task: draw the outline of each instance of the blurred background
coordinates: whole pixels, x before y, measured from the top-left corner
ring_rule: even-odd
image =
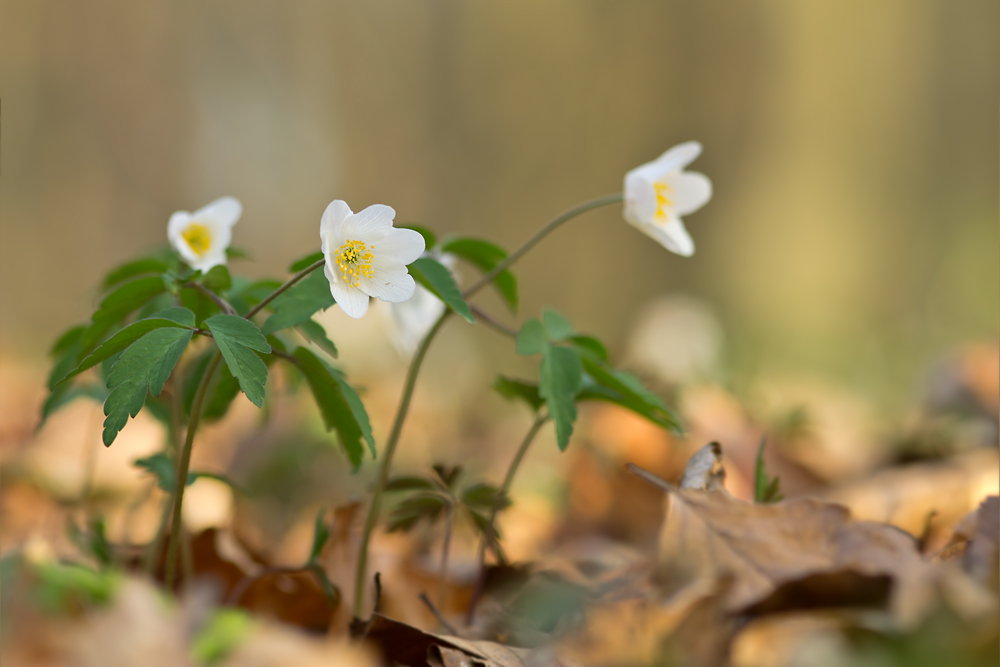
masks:
[[[233,242],[252,257],[231,266],[234,274],[285,276],[289,261],[318,249],[318,218],[331,199],[345,199],[356,211],[376,202],[394,206],[398,222],[421,223],[441,233],[482,236],[514,249],[546,220],[581,201],[620,190],[624,173],[683,140],[700,140],[705,152],[691,167],[713,179],[715,199],[685,220],[698,249],[690,260],[671,254],[624,223],[616,206],[593,212],[562,229],[517,265],[523,307],[515,320],[491,293],[479,302],[513,325],[550,305],[609,343],[613,357],[665,389],[695,435],[691,447],[713,436],[746,444],[745,474],[762,428],[791,438],[811,423],[815,447],[795,459],[813,469],[806,481],[867,469],[871,448],[904,437],[915,409],[955,386],[969,387],[987,421],[985,442],[994,442],[1000,261],[998,257],[998,105],[1000,4],[986,0],[806,2],[488,2],[373,0],[367,2],[129,1],[75,2],[4,0],[0,6],[0,91],[2,95],[0,226],[0,383],[5,460],[43,468],[46,488],[78,489],[86,457],[80,445],[100,438],[100,406],[70,407],[35,438],[48,347],[60,331],[90,316],[101,276],[118,263],[165,244],[168,216],[232,194],[245,205]],[[507,458],[529,422],[526,413],[491,394],[488,383],[498,371],[530,377],[535,368],[488,329],[452,322],[430,358],[400,461],[405,468],[446,455],[481,469]],[[349,320],[333,309],[322,317],[351,377],[363,386],[380,444],[384,439],[407,363],[391,345],[381,303],[362,321]],[[246,481],[261,441],[250,405],[239,398],[226,432],[208,429],[196,455]],[[669,471],[648,447],[661,436],[606,412],[585,411],[583,428],[597,451],[613,442],[617,455]],[[111,450],[96,449],[98,477],[136,490],[142,477],[128,462],[162,446],[157,424],[139,419]],[[324,469],[307,441],[300,458],[286,460],[289,479],[308,471],[335,501],[363,491],[373,467],[350,479],[338,453]],[[563,459],[561,474],[588,483],[576,509],[600,517],[615,496],[589,459]],[[315,442],[325,438],[309,405],[285,418],[309,420]],[[538,461],[559,457],[549,435]]]

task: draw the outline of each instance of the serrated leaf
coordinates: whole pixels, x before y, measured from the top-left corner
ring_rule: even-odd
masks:
[[[189,310],[182,308],[173,308],[160,312],[161,317],[156,317],[137,321],[118,332],[98,347],[72,370],[54,382],[51,386],[53,388],[124,350],[141,337],[152,331],[162,328],[189,328],[194,326],[194,315]]]
[[[101,291],[105,291],[129,279],[139,276],[154,274],[161,274],[170,270],[170,266],[164,261],[154,258],[146,258],[128,262],[117,267],[106,275],[101,287]]]
[[[540,368],[540,396],[546,400],[550,416],[555,423],[559,450],[565,450],[569,443],[577,414],[575,398],[581,387],[582,379],[582,364],[579,356],[574,349],[558,346],[548,346],[544,353]]]
[[[574,330],[568,319],[553,309],[546,308],[543,312],[542,320],[547,336],[550,341],[559,341],[566,340],[574,334]]]
[[[129,346],[121,355],[109,374],[107,386],[111,391],[104,405],[104,412],[107,417],[104,423],[103,441],[106,446],[110,446],[118,434],[126,424],[129,416],[134,418],[144,405],[147,391],[154,396],[158,396],[171,372],[184,350],[192,335],[191,329],[165,327],[148,332]]]
[[[97,345],[114,324],[122,320],[129,314],[166,290],[166,286],[161,276],[150,276],[125,283],[103,299],[99,307],[92,317],[92,323],[82,334],[80,342],[83,352],[89,352]]]
[[[291,288],[272,303],[273,314],[267,319],[261,329],[267,335],[286,328],[296,326],[310,319],[317,311],[326,309],[333,305],[335,301],[331,294],[329,283],[322,271],[315,271]]]
[[[258,407],[262,407],[267,377],[267,366],[254,351],[269,354],[271,349],[265,337],[253,322],[233,315],[216,315],[206,320],[206,324],[211,332],[227,366],[234,377],[238,380],[240,388],[251,402]]]
[[[538,384],[502,376],[498,376],[494,382],[493,388],[499,393],[506,398],[514,400],[520,400],[524,402],[536,412],[546,402],[540,397]]]
[[[470,323],[474,323],[474,318],[455,281],[449,270],[435,259],[428,257],[421,257],[408,266],[409,271],[415,280],[429,290],[443,302]]]
[[[68,349],[79,342],[83,333],[87,327],[86,325],[77,325],[72,327],[60,335],[50,350],[49,354],[53,357],[58,357]]]
[[[334,358],[338,358],[338,351],[335,344],[327,337],[326,330],[318,323],[314,320],[310,319],[300,323],[297,327],[299,331],[306,339],[315,344]]]
[[[518,334],[516,341],[516,350],[517,354],[527,356],[543,353],[547,347],[546,333],[544,326],[540,320],[536,319],[528,319],[522,326]]]
[[[508,253],[497,245],[484,240],[473,238],[460,238],[447,241],[442,246],[442,252],[450,253],[456,255],[478,267],[485,273],[490,271],[498,264],[506,258]],[[508,270],[504,270],[496,276],[493,283],[512,311],[516,312],[518,305],[518,289],[516,277]]]
[[[297,260],[289,266],[289,272],[293,273],[297,273],[314,264],[319,261],[325,258],[322,252],[315,252]]]
[[[363,449],[361,442],[363,431],[337,377],[329,369],[314,353],[304,347],[298,347],[293,354],[297,361],[296,367],[303,373],[312,391],[327,430],[336,430],[341,445],[345,450],[355,469],[361,465]]]
[[[229,271],[225,265],[216,265],[209,270],[201,279],[201,284],[208,289],[216,294],[220,294],[231,288],[232,282]]]
[[[434,247],[437,241],[436,236],[432,230],[424,226],[413,224],[402,224],[396,226],[399,228],[410,229],[419,233],[424,238],[425,246],[428,250]]]
[[[330,535],[329,531],[324,520],[326,510],[321,508],[318,512],[314,521],[314,535],[309,557],[307,562],[312,563],[319,557]]]

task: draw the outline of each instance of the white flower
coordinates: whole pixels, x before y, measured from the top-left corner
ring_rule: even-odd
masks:
[[[389,322],[390,339],[402,357],[410,357],[445,309],[445,305],[437,296],[418,283],[412,298],[404,302],[391,304],[389,308],[382,310]],[[449,253],[439,255],[424,253],[425,256],[431,256],[451,271],[454,277],[457,257]]]
[[[624,184],[624,217],[626,221],[660,243],[669,250],[683,256],[691,256],[694,252],[694,244],[683,224],[680,216],[696,211],[709,201],[712,195],[712,185],[707,177],[699,173],[681,171],[699,156],[702,150],[701,144],[697,142],[688,142],[671,148],[656,160],[636,168],[626,174]]]
[[[354,318],[361,318],[367,311],[370,296],[394,303],[409,300],[414,295],[415,284],[406,267],[420,256],[425,248],[424,238],[417,232],[407,229],[396,229],[391,225],[396,212],[389,206],[372,205],[355,215],[343,200],[335,200],[326,209],[321,220],[321,247],[325,257],[325,274],[330,283],[331,294],[344,312]]]
[[[223,197],[194,212],[178,211],[172,214],[168,224],[168,237],[171,244],[192,268],[206,272],[214,266],[226,263],[226,252],[231,240],[231,230],[241,216],[242,207],[239,201],[232,197]]]

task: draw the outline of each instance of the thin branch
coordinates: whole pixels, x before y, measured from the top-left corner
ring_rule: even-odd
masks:
[[[630,472],[660,489],[669,492],[676,491],[676,487],[658,476],[632,463],[627,463],[625,467]]]
[[[316,262],[299,272],[279,287],[271,294],[251,309],[245,317],[246,319],[250,319],[275,299],[313,271],[324,265],[325,259]]]
[[[437,620],[446,633],[453,636],[458,636],[458,634],[454,628],[446,621],[441,613],[431,601],[425,592],[421,592],[419,596],[420,600],[424,603]]]
[[[236,310],[223,298],[202,284],[201,283],[192,281],[190,282],[184,283],[184,286],[195,289],[209,298],[218,305],[223,312],[229,315],[236,315]]]
[[[470,309],[478,320],[480,320],[503,335],[515,339],[517,338],[517,331],[500,322],[484,311],[480,308],[473,304],[469,304]]]

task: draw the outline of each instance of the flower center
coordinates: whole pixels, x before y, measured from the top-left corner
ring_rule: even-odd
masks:
[[[342,274],[342,278],[348,287],[359,287],[360,277],[372,278],[372,263],[374,246],[368,247],[364,242],[355,240],[349,240],[337,249],[334,256]]]
[[[674,208],[674,203],[668,195],[673,193],[673,188],[665,182],[657,182],[653,184],[655,190],[657,205],[655,217],[659,219],[668,218],[669,209]]]
[[[193,252],[200,257],[204,255],[210,248],[212,241],[211,232],[207,226],[197,223],[190,223],[181,233],[181,235]]]

